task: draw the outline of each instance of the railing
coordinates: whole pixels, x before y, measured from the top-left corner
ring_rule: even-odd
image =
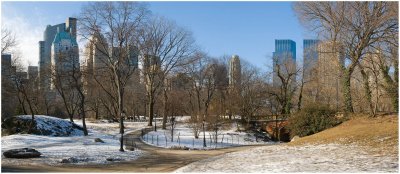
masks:
[[[167,134],[163,135],[149,135],[148,132],[153,131],[148,128],[145,131],[143,128],[143,134],[141,135],[141,139],[148,144],[160,147],[181,147],[196,149],[200,149],[204,148],[204,138],[201,134],[198,139],[193,138],[193,136],[181,136],[178,131],[174,136],[173,142],[171,140],[171,136]],[[215,148],[228,147],[248,145],[263,144],[264,142],[260,139],[254,140],[246,136],[233,134],[219,134],[216,141],[215,137],[211,134],[206,134],[206,148]]]

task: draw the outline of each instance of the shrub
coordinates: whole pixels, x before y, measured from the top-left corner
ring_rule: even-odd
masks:
[[[340,124],[341,121],[335,117],[335,112],[328,107],[324,106],[307,106],[300,111],[292,115],[289,119],[289,126],[291,138],[297,135],[301,137],[311,135]]]

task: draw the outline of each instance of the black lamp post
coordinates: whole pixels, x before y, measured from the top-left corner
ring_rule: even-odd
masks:
[[[156,122],[157,124],[157,120],[156,117],[157,119],[157,115],[156,113],[154,119],[155,123],[155,127],[154,131],[156,132],[157,130],[157,125]]]
[[[204,118],[202,122],[203,130],[203,147],[206,147],[206,143],[205,134],[205,122]]]

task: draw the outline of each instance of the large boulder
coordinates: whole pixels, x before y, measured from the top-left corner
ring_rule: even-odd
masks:
[[[293,137],[290,142],[293,142],[299,139],[300,139],[300,137],[296,135],[296,136]]]
[[[3,154],[6,158],[36,158],[41,156],[41,153],[34,149],[30,148],[24,148],[20,149],[13,149],[5,151]]]
[[[94,141],[97,142],[104,143],[104,141],[103,140],[99,138],[95,138]]]
[[[32,121],[32,117],[29,115],[21,115],[17,116],[6,118],[2,124],[2,132],[9,135],[19,133],[25,133],[38,135],[51,136],[83,136],[83,128],[80,126],[70,121],[54,117],[41,115],[36,115],[33,124]],[[30,130],[32,123],[34,129]]]

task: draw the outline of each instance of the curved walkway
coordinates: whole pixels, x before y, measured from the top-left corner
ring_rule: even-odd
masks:
[[[131,146],[131,139],[135,139],[135,142],[139,149],[148,152],[134,161],[120,162],[104,165],[74,165],[52,166],[45,165],[39,166],[2,166],[2,172],[133,172],[135,173],[144,172],[148,173],[171,172],[188,164],[211,157],[221,155],[227,153],[253,148],[260,145],[244,146],[211,150],[172,150],[148,145],[139,140],[141,131],[139,130],[125,135],[128,140],[126,145],[127,149]]]

